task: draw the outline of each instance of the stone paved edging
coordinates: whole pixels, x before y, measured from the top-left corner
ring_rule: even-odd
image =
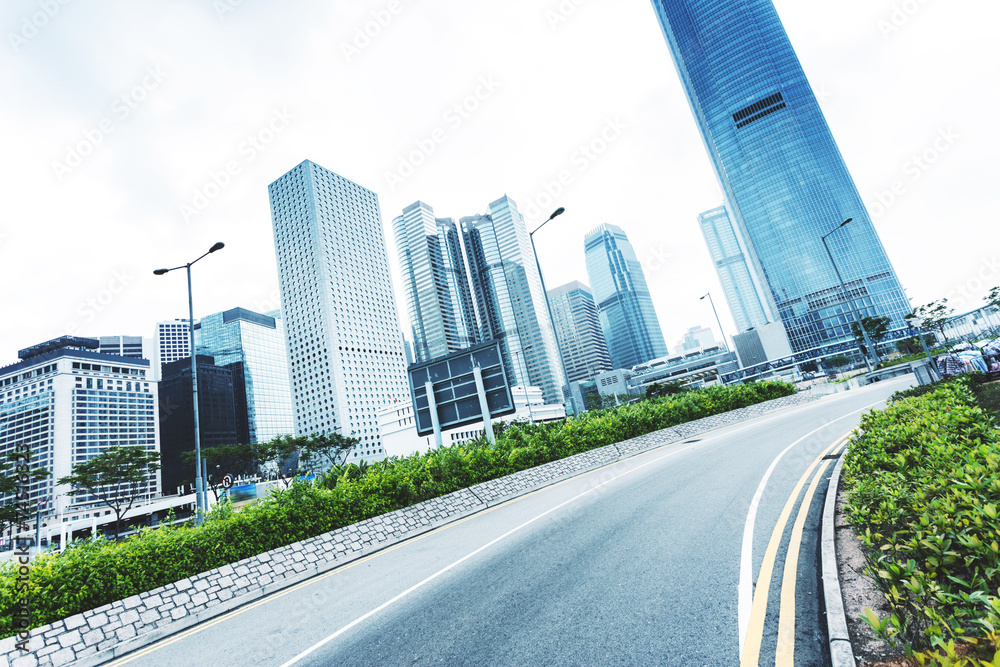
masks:
[[[822,516],[821,541],[821,572],[824,600],[827,618],[829,650],[833,667],[856,667],[853,647],[848,629],[845,609],[837,564],[835,537],[835,510],[840,476],[846,450],[836,462],[829,482]]]
[[[425,533],[440,526],[552,484],[656,448],[783,409],[798,406],[821,398],[809,391],[679,425],[506,476],[339,529],[231,564],[31,630],[30,653],[19,652],[14,636],[0,641],[0,667],[57,667],[63,665],[98,665],[270,594],[397,543]]]

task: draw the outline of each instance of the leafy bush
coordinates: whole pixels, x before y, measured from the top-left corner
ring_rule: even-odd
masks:
[[[969,379],[941,383],[920,395],[899,399],[884,410],[865,415],[845,458],[846,514],[866,546],[869,570],[894,611],[883,620],[868,611],[867,619],[881,636],[895,645],[901,641],[910,651],[933,647],[932,653],[917,654],[930,661],[931,655],[947,656],[949,643],[955,640],[978,641],[996,634],[1000,572],[1000,438],[989,414],[976,405]]]
[[[495,445],[482,438],[474,442],[361,466],[353,464],[334,467],[314,485],[299,483],[269,493],[266,499],[235,512],[228,503],[214,508],[202,526],[165,526],[155,530],[145,529],[123,541],[85,541],[61,554],[47,552],[31,564],[29,598],[35,627],[317,535],[505,475],[678,424],[792,394],[794,386],[778,382],[765,382],[737,387],[716,387],[581,415],[563,422],[498,425]],[[14,635],[12,611],[16,603],[14,566],[10,563],[0,565],[0,638]]]

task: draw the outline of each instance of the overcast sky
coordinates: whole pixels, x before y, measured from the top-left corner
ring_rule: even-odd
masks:
[[[513,0],[489,4],[464,0],[284,0],[172,0],[168,2],[4,0],[0,13],[5,42],[0,48],[3,212],[0,222],[0,265],[3,269],[0,365],[15,362],[18,349],[64,334],[151,336],[155,322],[188,315],[183,271],[155,278],[152,269],[182,265],[222,240],[227,248],[194,266],[196,317],[239,306],[266,312],[280,306],[267,185],[308,158],[378,193],[402,318],[406,317],[389,225],[402,208],[420,198],[446,218],[486,212],[488,203],[507,193],[521,206],[532,229],[559,205],[568,211],[535,236],[547,286],[587,279],[582,248],[585,232],[606,221],[623,227],[641,258],[668,346],[697,324],[718,329],[703,293],[712,292],[728,335],[735,331],[695,216],[721,203],[721,195],[649,0]],[[971,310],[1000,278],[996,205],[1000,52],[994,44],[1000,6],[995,0],[843,0],[838,4],[776,0],[777,8],[904,286],[915,305],[948,295],[961,310]]]

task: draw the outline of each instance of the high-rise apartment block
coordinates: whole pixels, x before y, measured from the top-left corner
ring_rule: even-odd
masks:
[[[269,190],[294,408],[296,434],[305,435],[337,432],[360,439],[360,443],[350,458],[376,460],[385,457],[378,430],[378,408],[408,394],[405,360],[377,194],[308,160],[270,184]]]
[[[160,379],[163,365],[185,358],[190,359],[191,354],[190,343],[190,325],[187,319],[176,319],[176,320],[161,322],[156,325],[155,342],[155,357],[152,370],[156,380]]]
[[[587,234],[584,241],[586,265],[604,334],[614,369],[627,369],[650,360],[667,355],[668,351],[640,263],[628,238],[619,226],[604,224]]]
[[[740,248],[753,281],[765,287],[763,311],[774,313],[784,326],[795,353],[851,339],[851,299],[865,315],[890,316],[893,328],[905,328],[904,316],[909,310],[908,302],[771,0],[748,0],[737,3],[709,3],[698,0],[652,0],[726,201]],[[829,237],[830,250],[847,286],[846,295],[820,239],[850,218],[853,222]],[[746,323],[759,316],[758,308],[748,306]]]
[[[613,370],[610,356],[601,326],[594,297],[586,285],[578,281],[575,281],[548,291],[548,297],[564,363],[569,382],[579,382],[593,380],[599,372]]]
[[[159,451],[157,384],[150,379],[150,363],[147,359],[99,354],[99,340],[67,336],[21,350],[18,362],[0,369],[0,456],[6,459],[20,447],[30,450],[33,464],[49,471],[49,476],[30,485],[29,499],[31,506],[40,501],[49,501],[45,507],[50,514],[57,506],[68,512],[78,512],[81,519],[110,512],[91,494],[69,495],[70,487],[56,484],[58,479],[71,474],[73,465],[93,458],[112,446],[141,448],[148,451]],[[159,493],[159,475],[153,473],[142,484],[142,496],[148,498]]]
[[[757,272],[752,270],[746,247],[741,243],[742,235],[738,234],[725,205],[699,214],[699,222],[731,312],[739,332],[764,325],[777,319],[770,310],[768,297],[765,292],[766,285],[760,282]]]
[[[232,370],[237,414],[237,441],[241,443],[266,442],[277,436],[290,435],[295,432],[294,409],[289,378],[288,356],[285,345],[284,323],[280,318],[261,314],[241,308],[236,308],[201,318],[195,328],[196,349],[198,353],[213,357],[217,366],[223,366]]]
[[[452,219],[438,219],[429,205],[419,201],[404,209],[402,215],[393,220],[393,229],[403,277],[404,291],[408,308],[416,363],[444,356],[469,347],[478,342],[478,327],[464,257],[460,230]]]

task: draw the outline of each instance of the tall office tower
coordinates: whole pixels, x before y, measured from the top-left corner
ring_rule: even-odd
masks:
[[[830,249],[847,285],[849,298],[855,299],[863,315],[890,316],[893,328],[906,327],[902,317],[909,311],[906,298],[771,0],[747,0],[736,3],[710,3],[692,0],[652,0],[658,17],[752,270],[766,281],[767,307],[781,318],[792,346],[797,352],[852,338],[849,327],[852,311],[820,239],[850,217],[854,221],[828,238]]]
[[[480,340],[496,340],[500,342],[507,374],[515,385],[541,387],[546,404],[564,403],[564,378],[556,340],[525,222],[514,201],[505,196],[489,204],[489,214],[466,217],[460,220],[472,287],[480,322]]]
[[[99,341],[99,353],[145,359],[152,361],[155,357],[155,352],[153,339],[136,336],[100,336]]]
[[[224,366],[232,371],[237,413],[237,440],[241,443],[255,443],[266,442],[277,436],[290,435],[295,432],[294,409],[290,387],[288,357],[285,345],[284,325],[281,319],[240,308],[236,308],[204,317],[195,326],[196,349],[198,354],[212,356],[217,366]]]
[[[462,251],[460,233],[454,221],[450,219],[436,219],[432,208],[423,202],[418,201],[404,209],[402,214],[393,221],[394,236],[403,276],[404,289],[409,313],[415,357],[418,363],[446,355],[469,347],[479,342],[476,318]]]
[[[155,348],[152,369],[154,377],[157,381],[162,377],[162,367],[166,364],[185,358],[190,359],[191,354],[190,345],[190,327],[187,319],[177,319],[176,320],[161,322],[156,325],[156,331],[154,343]]]
[[[409,393],[403,348],[377,194],[310,161],[306,160],[270,185],[269,190],[295,416],[295,432],[300,435],[339,433],[361,440],[350,459],[378,460],[385,456],[378,430],[378,408]]]
[[[158,388],[160,404],[160,440],[162,455],[162,487],[167,494],[174,494],[183,483],[193,487],[196,475],[194,464],[181,460],[182,452],[194,452],[194,416],[190,358],[168,363],[162,368],[162,378]],[[196,358],[198,387],[199,434],[202,449],[238,443],[237,417],[234,386],[234,373],[232,368],[218,366],[212,357],[198,354]]]
[[[741,243],[742,235],[737,234],[725,205],[699,214],[699,222],[731,312],[739,332],[764,325],[777,319],[770,310],[764,282],[752,268],[754,264],[748,260],[748,251]]]
[[[604,224],[586,235],[584,243],[586,265],[605,338],[614,369],[629,369],[641,363],[667,355],[668,351],[646,282],[642,268],[627,237],[621,228],[610,224]]]
[[[553,322],[556,330],[569,382],[591,381],[600,372],[614,370],[601,327],[596,305],[592,294],[586,285],[578,281],[575,281],[548,291],[548,298],[551,306]]]
[[[19,447],[28,447],[35,465],[50,471],[51,475],[30,485],[29,497],[31,508],[38,501],[48,499],[47,511],[51,514],[55,509],[55,496],[62,510],[84,513],[78,518],[91,518],[91,514],[105,514],[108,510],[89,494],[69,496],[69,485],[58,485],[56,480],[70,474],[73,465],[90,459],[113,446],[142,448],[149,451],[159,451],[157,385],[149,377],[150,362],[146,359],[98,354],[99,340],[66,336],[19,351],[19,362],[0,369],[0,457],[6,459]],[[148,498],[159,493],[159,474],[151,474],[142,485],[142,495]]]

